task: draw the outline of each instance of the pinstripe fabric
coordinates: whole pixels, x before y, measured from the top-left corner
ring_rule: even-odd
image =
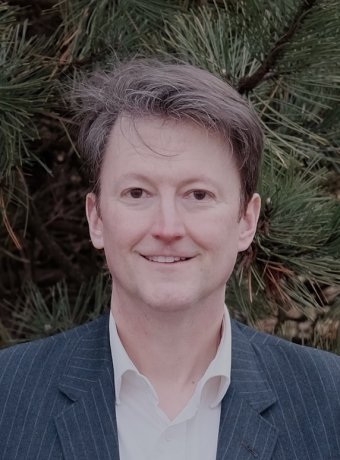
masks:
[[[119,459],[116,423],[112,364],[108,333],[108,316],[104,316],[89,325],[82,326],[57,336],[3,350],[0,354],[0,460],[9,460],[86,459],[91,460]]]
[[[119,460],[117,431],[115,413],[114,382],[108,332],[108,315],[91,323],[50,338],[6,349],[0,352],[0,460],[44,460],[49,459],[80,460]],[[277,338],[256,332],[233,321],[232,328],[232,362],[231,385],[222,403],[217,460],[336,460],[340,460],[339,434],[340,426],[340,358],[331,354],[295,345]]]
[[[219,440],[217,460],[273,459],[278,460],[340,460],[340,403],[339,399],[340,387],[340,356],[293,344],[275,337],[260,333],[237,323],[233,323],[232,334],[233,339],[231,384],[222,404]]]

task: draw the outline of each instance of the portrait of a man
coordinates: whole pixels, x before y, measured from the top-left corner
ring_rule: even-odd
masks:
[[[225,290],[239,255],[250,246],[254,237],[262,201],[257,190],[263,144],[261,124],[252,106],[227,83],[211,73],[189,64],[156,59],[137,59],[118,63],[110,72],[97,72],[82,83],[77,93],[80,127],[79,143],[92,188],[86,198],[86,212],[90,238],[94,247],[103,251],[112,282],[110,311],[93,321],[55,336],[4,349],[0,354],[0,458],[4,460],[86,459],[91,460],[270,460],[328,460],[340,458],[340,358],[335,355],[295,344],[257,331],[231,319],[225,300]]]

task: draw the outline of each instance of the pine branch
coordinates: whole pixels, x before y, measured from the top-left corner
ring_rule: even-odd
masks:
[[[62,249],[58,244],[55,239],[51,237],[46,229],[34,204],[32,202],[31,207],[31,211],[29,217],[29,224],[38,240],[40,240],[41,244],[45,251],[49,253],[50,255],[56,262],[68,277],[72,280],[78,282],[84,280],[84,276],[70,261]]]
[[[29,148],[31,141],[40,139],[37,124],[36,115],[42,111],[55,84],[50,78],[52,67],[51,62],[43,56],[52,43],[44,38],[29,37],[28,22],[26,21],[23,25],[9,26],[0,35],[0,65],[2,69],[0,91],[0,179],[9,178],[16,166],[20,166],[32,160],[32,153]]]
[[[260,67],[251,75],[240,79],[237,90],[242,94],[247,94],[259,85],[262,81],[266,79],[267,75],[272,72],[278,59],[282,53],[284,47],[292,38],[308,12],[312,9],[316,1],[317,0],[306,0],[301,5],[293,20],[291,25],[287,31],[277,41]]]
[[[31,283],[26,283],[23,287],[22,294],[16,301],[13,309],[13,304],[4,303],[3,308],[12,319],[11,328],[4,328],[0,320],[0,344],[11,344],[22,340],[30,340],[64,331],[77,324],[81,324],[95,318],[104,311],[109,303],[110,291],[110,280],[106,273],[101,273],[94,278],[77,285],[76,289],[71,289],[65,281],[56,284],[46,291]]]

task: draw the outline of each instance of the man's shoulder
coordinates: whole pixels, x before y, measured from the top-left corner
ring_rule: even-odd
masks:
[[[106,315],[89,323],[50,337],[6,348],[0,352],[0,451],[6,459],[19,458],[60,458],[60,447],[57,441],[55,421],[75,400],[77,396],[85,394],[94,382],[99,379],[102,371],[110,366],[109,355],[108,316]],[[50,455],[53,449],[54,455]]]
[[[233,327],[241,331],[245,339],[256,348],[260,349],[262,353],[269,354],[276,354],[284,356],[287,355],[291,356],[298,355],[302,358],[310,359],[314,361],[336,362],[340,369],[340,356],[333,353],[308,346],[297,344],[281,337],[262,332],[241,323],[233,320]]]
[[[297,451],[297,458],[301,458],[334,459],[339,458],[340,394],[340,357],[332,353],[293,343],[281,338],[260,332],[236,322],[232,322],[233,361],[231,380],[236,390],[255,407],[264,401],[266,409],[261,415],[277,429],[279,440],[277,449],[285,453],[284,458],[293,458]]]
[[[330,352],[294,343],[282,338],[255,330],[255,329],[234,321],[233,326],[234,330],[241,331],[244,340],[248,341],[255,353],[262,366],[268,374],[275,377],[282,378],[290,375],[296,382],[306,380],[314,379],[314,383],[318,383],[322,386],[330,385],[333,390],[340,387],[340,356]]]
[[[66,366],[73,351],[78,345],[81,340],[90,340],[103,330],[107,321],[107,315],[102,315],[101,317],[89,323],[75,327],[71,329],[52,336],[14,345],[0,350],[0,388],[9,384],[13,385],[15,381],[22,384],[22,378],[27,379],[40,373],[43,367],[45,375],[49,373],[56,375],[59,369],[61,372]]]

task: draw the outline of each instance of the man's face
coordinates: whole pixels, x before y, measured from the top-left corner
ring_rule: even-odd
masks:
[[[232,272],[238,252],[248,248],[254,235],[260,204],[259,196],[254,195],[245,214],[240,219],[240,184],[239,175],[227,146],[218,135],[209,133],[197,125],[186,122],[158,119],[150,117],[133,121],[125,117],[117,122],[111,133],[103,162],[100,181],[101,187],[99,202],[96,208],[96,198],[92,193],[87,196],[87,212],[92,242],[96,248],[104,248],[107,262],[113,281],[113,295],[122,305],[127,302],[137,308],[142,304],[160,310],[176,310],[191,307],[200,302],[207,305],[218,302],[223,304],[225,285]]]

